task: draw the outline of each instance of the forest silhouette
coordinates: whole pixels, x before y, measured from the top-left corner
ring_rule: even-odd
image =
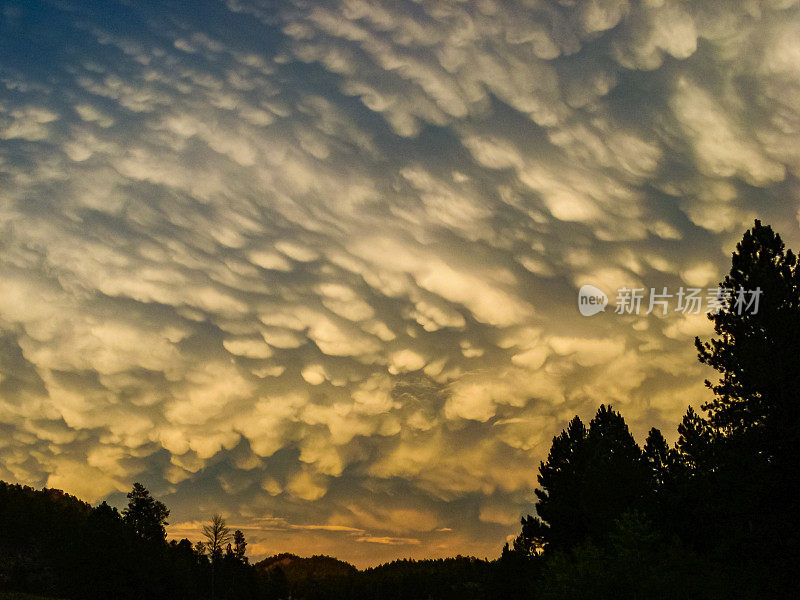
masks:
[[[697,411],[689,406],[679,426],[677,443],[670,448],[660,430],[653,428],[640,448],[620,413],[603,404],[587,425],[576,415],[554,439],[548,455],[540,466],[535,499],[536,515],[522,518],[520,534],[491,561],[464,557],[434,560],[401,560],[362,571],[325,555],[305,558],[283,553],[251,565],[246,555],[246,541],[241,531],[231,532],[218,514],[204,528],[205,543],[165,539],[169,509],[137,482],[128,495],[129,505],[121,512],[104,502],[95,507],[59,490],[33,488],[0,482],[0,593],[29,593],[64,599],[371,599],[619,599],[795,598],[799,535],[797,509],[800,436],[799,369],[800,349],[800,263],[771,228],[756,221],[733,251],[730,271],[719,286],[727,290],[762,290],[758,312],[740,312],[728,307],[710,315],[715,333],[709,341],[694,340],[699,360],[717,371],[717,380],[707,382],[710,400]]]

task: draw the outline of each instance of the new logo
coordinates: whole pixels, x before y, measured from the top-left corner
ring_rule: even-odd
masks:
[[[578,307],[582,316],[592,316],[600,312],[604,311],[608,303],[608,297],[602,290],[592,285],[587,284],[580,288],[578,296]]]

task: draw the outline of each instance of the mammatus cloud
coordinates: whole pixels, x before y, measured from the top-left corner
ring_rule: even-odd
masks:
[[[683,314],[580,317],[574,302],[582,284],[597,285],[612,297],[618,287],[708,286],[720,279],[735,241],[756,215],[771,223],[792,243],[797,236],[800,109],[800,12],[791,1],[733,3],[589,1],[572,3],[330,2],[267,3],[229,0],[188,15],[167,3],[130,5],[47,3],[41,13],[17,2],[2,2],[0,118],[0,478],[65,489],[88,499],[118,498],[137,478],[173,507],[174,535],[196,535],[197,522],[218,509],[247,533],[255,552],[325,552],[364,564],[400,556],[495,555],[522,513],[530,512],[537,465],[557,432],[575,412],[588,417],[600,402],[613,402],[640,437],[652,424],[671,431],[687,404],[703,399],[702,372],[693,357],[691,338],[710,333],[705,318]]]

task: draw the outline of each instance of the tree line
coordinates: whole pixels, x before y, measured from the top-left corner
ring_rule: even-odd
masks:
[[[731,269],[720,286],[728,290],[762,290],[759,312],[741,313],[725,308],[711,315],[715,334],[709,341],[694,340],[699,360],[717,372],[717,380],[707,382],[711,399],[698,410],[689,407],[677,429],[677,442],[670,447],[661,431],[653,427],[640,447],[620,413],[602,404],[588,424],[576,415],[553,440],[547,458],[540,464],[534,514],[522,517],[520,534],[492,561],[463,557],[440,560],[398,561],[363,571],[329,557],[300,558],[281,554],[250,566],[242,531],[231,533],[222,517],[215,514],[202,532],[206,542],[166,541],[167,508],[137,482],[128,496],[129,504],[121,513],[104,502],[95,508],[58,490],[38,490],[0,482],[0,589],[36,592],[69,599],[225,599],[450,600],[526,598],[533,599],[665,599],[794,598],[800,531],[796,506],[800,482],[800,401],[800,263],[772,229],[756,221],[733,251]]]
[[[121,512],[104,502],[95,507],[59,490],[51,489],[36,490],[29,487],[0,482],[0,589],[42,594],[60,598],[92,599],[117,598],[124,600],[170,598],[180,599],[215,598],[257,598],[263,596],[245,553],[247,543],[241,531],[230,532],[222,517],[215,514],[201,532],[207,541],[193,544],[187,539],[166,541],[166,528],[169,511],[163,503],[155,499],[143,485],[135,483],[127,496],[128,504]]]
[[[731,270],[719,287],[732,291],[761,289],[763,299],[756,313],[725,308],[711,315],[715,336],[709,341],[694,340],[699,361],[715,369],[719,379],[705,382],[712,396],[699,413],[689,406],[679,426],[677,442],[670,449],[659,429],[651,429],[643,447],[638,447],[620,413],[602,405],[587,427],[577,415],[554,440],[547,458],[540,464],[534,516],[523,517],[521,533],[503,552],[504,561],[517,564],[536,580],[536,598],[774,598],[794,597],[800,532],[796,507],[800,470],[800,263],[771,227],[756,222],[733,251]]]

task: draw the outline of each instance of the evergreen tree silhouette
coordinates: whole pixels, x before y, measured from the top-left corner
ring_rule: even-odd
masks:
[[[164,541],[166,537],[165,525],[169,525],[166,520],[170,512],[163,503],[153,498],[150,493],[141,483],[135,482],[131,491],[126,495],[129,500],[128,506],[122,512],[124,522],[141,538],[150,541]]]
[[[800,493],[800,314],[800,262],[771,228],[756,220],[753,228],[747,231],[733,254],[730,272],[719,285],[737,299],[749,292],[760,292],[758,308],[732,304],[710,315],[716,336],[705,343],[695,339],[699,360],[720,373],[717,382],[705,382],[715,395],[704,407],[708,412],[711,432],[711,455],[705,458],[715,472],[714,489],[710,493],[716,526],[728,548],[748,547],[752,562],[761,561],[766,580],[780,581],[800,553],[800,521],[794,506]],[[710,436],[705,430],[694,440],[703,442]],[[695,450],[694,455],[699,459],[703,454]]]
[[[717,467],[714,456],[715,447],[714,446],[715,434],[710,422],[699,414],[690,406],[687,410],[678,428],[679,440],[675,443],[678,452],[677,459],[686,476],[695,473],[708,473],[714,471]]]
[[[643,448],[643,456],[649,467],[652,480],[651,484],[652,486],[651,491],[657,493],[662,490],[668,485],[672,475],[676,458],[673,451],[669,447],[663,435],[659,429],[655,428],[651,428],[649,432]]]
[[[247,564],[246,549],[247,543],[244,535],[242,531],[237,529],[233,534],[234,546],[233,552],[237,559],[246,564]]]
[[[537,514],[547,525],[546,539],[551,548],[566,547],[577,543],[588,533],[583,513],[583,492],[581,488],[580,473],[584,468],[583,462],[585,458],[584,450],[588,434],[586,428],[577,415],[560,434],[554,437],[547,459],[540,464],[538,479],[539,486],[534,492],[537,498],[536,507]]]
[[[741,305],[732,305],[710,315],[717,337],[705,343],[695,340],[700,361],[709,365],[720,373],[720,379],[715,383],[707,382],[715,397],[705,407],[709,412],[713,426],[724,436],[736,436],[768,460],[783,460],[797,456],[800,427],[800,403],[798,399],[800,368],[797,358],[800,354],[800,266],[793,252],[785,249],[783,241],[771,228],[756,220],[754,227],[745,233],[733,254],[731,270],[720,285],[738,299],[740,290],[747,292],[760,291],[758,310]]]
[[[540,487],[535,490],[537,515],[541,520],[523,520],[523,527],[527,526],[529,533],[520,539],[520,543],[528,544],[537,538],[543,538],[548,546],[554,550],[571,548],[588,539],[603,539],[613,527],[614,520],[627,511],[642,505],[647,495],[650,479],[647,463],[621,415],[609,406],[601,405],[587,430],[577,415],[555,439],[546,461],[541,463],[538,479]]]
[[[522,528],[520,534],[514,539],[511,547],[506,543],[503,552],[507,560],[513,552],[514,558],[527,559],[536,558],[542,554],[546,546],[549,535],[549,527],[538,517],[528,515],[521,518],[521,524]]]
[[[634,439],[623,417],[610,406],[601,405],[589,426],[585,453],[583,481],[584,485],[583,493],[585,510],[585,519],[588,524],[590,537],[600,539],[606,536],[613,526],[613,522],[626,512],[641,507],[648,490],[650,476],[640,448]]]

